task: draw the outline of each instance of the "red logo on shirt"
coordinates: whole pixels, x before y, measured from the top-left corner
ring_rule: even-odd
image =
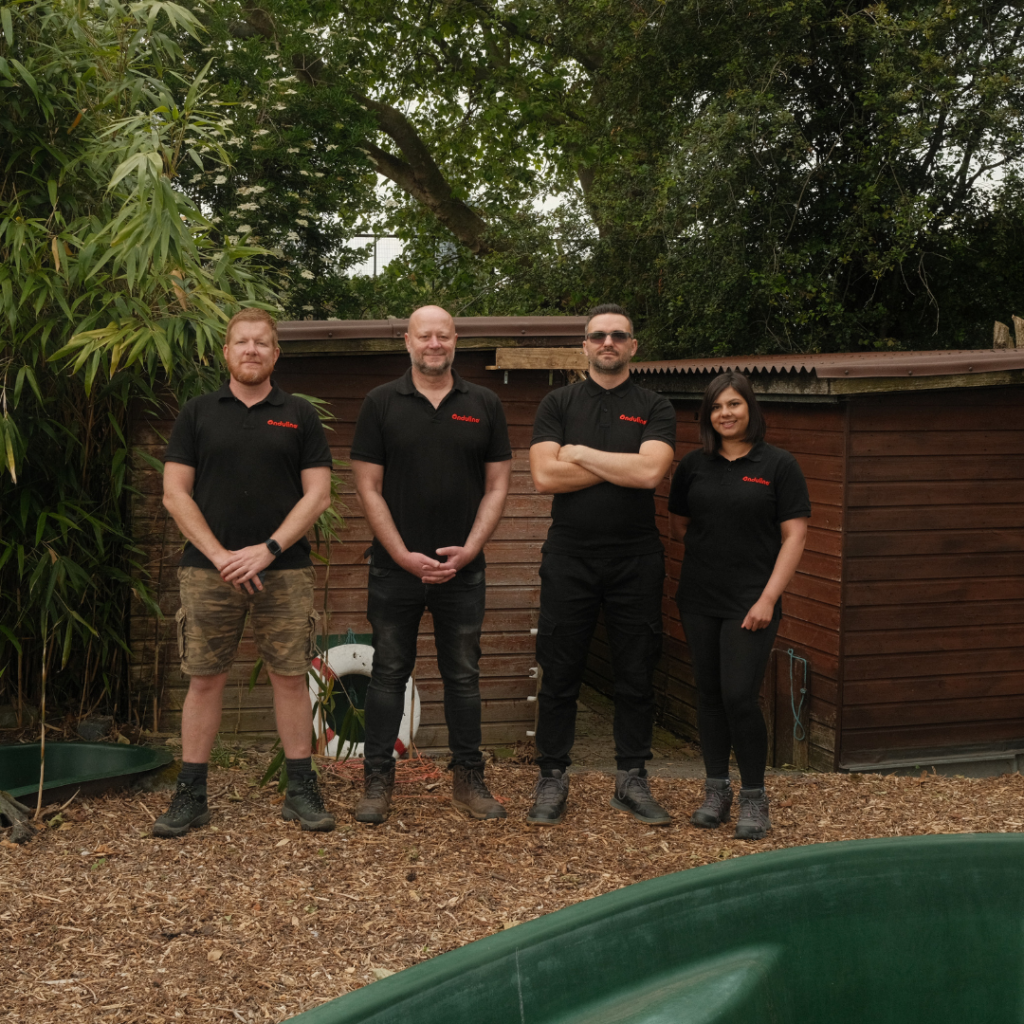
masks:
[[[469,416],[463,416],[458,414],[452,413],[452,419],[458,421],[474,423],[480,423],[480,419]]]
[[[636,416],[629,416],[622,414],[619,418],[623,421],[638,423],[645,425],[647,424],[647,420],[641,418]]]
[[[770,481],[766,480],[762,478],[756,478],[745,476],[741,478],[745,482],[751,482],[767,486],[770,486]]]
[[[298,425],[294,423],[286,421],[276,421],[272,419],[268,419],[267,424],[273,426],[289,428],[294,429],[298,429]]]

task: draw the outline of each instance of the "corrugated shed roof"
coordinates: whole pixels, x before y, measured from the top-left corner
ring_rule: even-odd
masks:
[[[511,316],[507,317],[455,317],[456,333],[463,338],[564,337],[568,339],[581,340],[587,321],[585,316]],[[282,321],[278,323],[279,338],[286,341],[337,339],[401,339],[407,329],[408,319],[389,318],[385,320],[336,320]]]
[[[760,356],[740,356],[710,359],[646,361],[634,363],[631,368],[635,374],[716,374],[731,370],[747,373],[814,373],[819,379],[957,375],[1005,370],[1024,369],[1024,349],[979,349],[905,352],[879,352]]]

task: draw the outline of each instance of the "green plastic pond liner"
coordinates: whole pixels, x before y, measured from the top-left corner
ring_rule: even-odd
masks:
[[[92,795],[129,784],[143,775],[165,767],[173,760],[170,751],[132,745],[76,742],[47,742],[45,752],[44,803],[64,802],[78,790],[84,795]],[[38,790],[40,770],[40,744],[22,744],[0,745],[0,788],[20,800],[24,797],[34,797]]]
[[[980,834],[897,838],[815,845],[750,855],[632,885],[545,916],[429,960],[293,1018],[303,1024],[1013,1024],[1024,1024],[1024,834]]]

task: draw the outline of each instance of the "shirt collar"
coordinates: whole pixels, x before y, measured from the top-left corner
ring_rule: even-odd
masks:
[[[735,461],[741,461],[748,460],[753,462],[757,462],[761,461],[764,455],[765,441],[756,442],[748,453]],[[720,452],[716,452],[715,457],[726,461]]]
[[[411,365],[399,381],[397,388],[398,394],[409,395],[421,395],[416,388],[412,379],[412,369]],[[468,391],[468,386],[454,369],[452,369],[453,386],[452,390],[464,393]]]
[[[267,404],[275,406],[279,406],[283,405],[287,396],[276,384],[272,377],[271,380],[271,390],[267,397],[249,408],[254,408],[260,405]],[[230,388],[230,377],[216,392],[218,400],[222,400],[229,399],[239,401]]]
[[[625,395],[634,385],[631,377],[627,377],[622,383],[611,389],[607,389],[595,382],[588,372],[584,385],[589,395],[597,397],[603,394],[613,394],[617,396]]]

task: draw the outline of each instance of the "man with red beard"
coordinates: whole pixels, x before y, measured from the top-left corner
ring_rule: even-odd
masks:
[[[303,830],[330,831],[336,822],[325,810],[311,762],[312,716],[306,681],[317,632],[308,531],[330,503],[331,453],[320,420],[310,403],[281,391],[270,377],[280,353],[274,319],[262,309],[243,309],[229,321],[223,353],[230,379],[217,391],[188,401],[177,418],[165,456],[163,503],[187,541],[178,570],[182,605],[177,617],[182,672],[191,679],[182,714],[182,768],[170,807],[153,825],[154,836],[178,836],[210,820],[206,789],[208,757],[220,726],[223,690],[248,616],[251,620],[257,646],[272,683],[277,725],[288,768],[288,787],[282,817],[299,821]]]

